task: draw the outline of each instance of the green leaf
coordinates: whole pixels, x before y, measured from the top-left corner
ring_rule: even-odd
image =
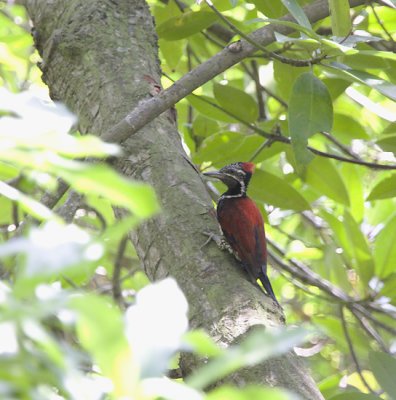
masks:
[[[350,210],[352,215],[356,221],[360,222],[363,220],[365,208],[364,203],[363,177],[361,168],[359,166],[348,163],[343,163],[341,166],[342,177],[345,185],[348,191],[350,202]]]
[[[197,152],[193,157],[193,161],[198,164],[206,161],[210,162],[215,166],[219,168],[227,164],[241,160],[249,160],[260,146],[264,143],[264,139],[258,135],[247,135],[236,132],[224,132],[215,134],[205,139]],[[284,150],[287,145],[280,143],[274,143],[270,148],[266,148],[255,158],[255,162],[262,161]]]
[[[374,251],[374,256],[376,269],[376,273],[379,277],[384,278],[392,273],[396,272],[395,262],[396,258],[396,215],[394,215],[392,219],[388,222],[378,235],[375,240]]]
[[[352,82],[357,82],[363,84],[376,90],[380,93],[389,98],[396,101],[396,85],[395,85],[376,76],[368,73],[364,71],[355,70],[344,64],[338,63],[333,63],[330,65],[323,66],[326,68],[335,73],[339,76]]]
[[[396,174],[395,174],[379,182],[372,190],[366,200],[369,201],[391,198],[396,196]]]
[[[115,306],[109,303],[105,297],[85,293],[83,296],[75,296],[70,299],[70,308],[76,312],[77,316],[77,333],[80,343],[92,356],[103,372],[108,377],[112,379],[112,383],[115,387],[115,394],[132,398],[130,391],[136,382],[139,373],[138,366],[134,364],[129,345],[124,332],[124,323],[119,309]]]
[[[9,200],[17,202],[22,209],[34,217],[40,220],[46,220],[50,219],[57,218],[55,214],[48,208],[39,202],[21,192],[13,187],[8,185],[4,182],[0,182],[0,195],[1,195],[9,199]],[[11,219],[9,222],[11,223]]]
[[[322,79],[322,81],[326,86],[327,87],[331,97],[333,101],[337,99],[340,95],[344,93],[346,89],[350,86],[350,82],[349,82],[344,79],[334,78],[330,77],[326,77]]]
[[[159,206],[155,196],[155,192],[149,185],[142,183],[125,179],[106,166],[102,165],[89,165],[81,163],[77,171],[69,170],[65,168],[59,169],[59,175],[65,180],[73,186],[73,188],[82,193],[93,193],[105,197],[113,204],[126,208],[137,216],[143,218],[147,218],[159,211]]]
[[[297,67],[280,62],[281,61],[274,60],[273,63],[274,76],[276,83],[276,92],[281,98],[285,100],[289,99],[296,79],[304,73],[309,71],[309,67]]]
[[[194,388],[203,389],[209,385],[242,368],[255,365],[269,358],[277,356],[286,352],[303,341],[307,334],[305,330],[300,329],[288,330],[282,329],[277,332],[271,331],[271,333],[263,328],[258,326],[251,332],[250,332],[240,345],[231,347],[223,354],[210,361],[198,370],[193,372],[186,380],[188,384]]]
[[[332,31],[334,36],[341,37],[347,36],[351,32],[352,26],[350,15],[350,8],[348,0],[329,0],[329,5],[331,17]]]
[[[288,10],[290,13],[300,25],[309,29],[311,29],[311,25],[301,6],[300,6],[296,0],[281,0],[283,4]]]
[[[223,85],[215,83],[213,87],[215,97],[221,107],[228,111],[232,115],[234,115],[240,119],[244,121],[252,123],[256,121],[259,115],[258,108],[257,104],[251,96],[241,90],[235,88],[230,85]]]
[[[225,351],[219,347],[213,339],[213,338],[208,335],[205,331],[201,330],[194,330],[186,333],[183,338],[183,342],[189,347],[191,347],[194,353],[202,356],[203,357],[209,357],[218,356]]]
[[[200,136],[203,137],[207,137],[215,133],[219,130],[219,124],[215,121],[211,119],[205,117],[201,115],[197,115],[197,116],[194,120],[193,125],[193,129],[194,135]]]
[[[330,95],[325,85],[310,72],[306,72],[298,77],[294,84],[289,103],[289,130],[296,161],[298,165],[306,165],[312,160],[313,156],[306,148],[308,142],[308,138],[315,133],[322,131],[331,131],[333,120],[333,109]]]
[[[287,10],[282,3],[283,2],[278,1],[268,0],[252,0],[252,3],[256,5],[257,9],[260,11],[266,16],[270,18],[278,18],[286,14]]]
[[[348,192],[338,170],[334,165],[332,161],[326,158],[320,157],[315,157],[315,159],[307,166],[305,180],[308,184],[317,190],[321,195],[325,195],[334,200],[342,204],[349,206],[350,202]]]
[[[369,135],[367,133],[365,129],[353,116],[339,113],[334,114],[334,125],[331,133],[337,138],[344,143],[349,145],[353,139],[369,139]]]
[[[208,118],[213,119],[217,121],[228,122],[236,122],[235,118],[233,118],[229,115],[221,110],[220,106],[216,100],[216,99],[206,96],[188,95],[187,99],[191,105],[199,112]]]
[[[394,134],[389,134],[380,136],[376,143],[383,150],[387,152],[392,152],[396,154],[396,133]]]
[[[159,41],[159,49],[160,47],[162,57],[165,59],[166,63],[170,70],[176,70],[180,62],[185,51],[186,44],[184,40],[176,41],[169,41],[161,39]]]
[[[339,394],[330,398],[329,400],[381,400],[381,398],[371,394],[367,394],[358,392],[346,391],[345,393]]]
[[[375,377],[381,386],[388,394],[390,398],[395,399],[396,393],[396,382],[395,378],[396,364],[396,359],[390,355],[382,352],[377,352],[371,351],[369,354],[369,363],[371,367]]]
[[[249,187],[249,194],[257,201],[261,201],[267,204],[270,204],[285,209],[289,209],[299,211],[310,209],[310,206],[306,199],[292,186],[284,179],[270,173],[260,170],[256,170]]]
[[[359,226],[349,212],[345,209],[344,216],[344,223],[347,235],[350,241],[353,252],[353,257],[352,261],[353,265],[359,272],[360,277],[365,284],[368,284],[374,273],[374,261],[366,238],[362,232]]]
[[[188,37],[205,29],[211,25],[217,18],[213,12],[209,11],[201,11],[203,10],[195,12],[186,12],[179,16],[173,17],[162,23],[157,28],[157,33],[160,39],[169,40],[177,40]]]

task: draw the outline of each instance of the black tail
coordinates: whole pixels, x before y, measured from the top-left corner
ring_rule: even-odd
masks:
[[[279,303],[277,300],[275,295],[268,277],[265,273],[261,273],[263,274],[260,274],[260,278],[259,278],[264,288],[266,293],[279,305]]]

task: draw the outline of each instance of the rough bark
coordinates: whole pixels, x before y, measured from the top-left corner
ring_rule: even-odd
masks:
[[[124,157],[116,163],[116,167],[129,177],[149,182],[156,190],[162,209],[160,216],[145,223],[131,235],[144,269],[153,281],[170,275],[175,277],[189,300],[191,328],[205,328],[221,345],[228,346],[254,325],[277,326],[282,324],[282,313],[273,303],[247,281],[238,264],[229,254],[222,252],[212,243],[202,247],[206,240],[203,231],[219,232],[210,198],[199,175],[187,161],[176,127],[164,113],[123,143]],[[52,98],[66,103],[79,117],[80,130],[100,136],[120,120],[143,99],[148,99],[152,86],[143,75],[148,75],[157,82],[161,81],[154,24],[146,3],[142,0],[26,0],[25,4],[33,21],[35,42],[43,59],[42,68],[44,81],[48,84]],[[282,357],[234,374],[229,379],[238,385],[249,383],[266,384],[288,388],[306,399],[323,399],[315,384],[293,352]],[[187,374],[202,362],[186,354],[181,361],[182,371]]]

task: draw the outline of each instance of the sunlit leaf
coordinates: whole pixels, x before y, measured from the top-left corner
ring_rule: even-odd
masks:
[[[373,372],[377,380],[381,386],[392,398],[396,393],[396,382],[394,378],[394,372],[396,369],[396,359],[390,355],[382,352],[377,352],[371,351],[369,354],[369,362]]]
[[[94,193],[104,197],[114,204],[126,208],[136,215],[143,218],[149,217],[159,210],[159,206],[155,196],[154,190],[148,185],[144,183],[128,180],[119,175],[104,165],[84,165],[79,165],[78,172],[59,167],[59,175],[73,186],[77,191],[84,193]]]
[[[366,201],[370,201],[389,198],[396,197],[396,175],[392,175],[379,182],[372,190],[368,196]]]
[[[203,10],[195,12],[190,11],[184,13],[180,16],[173,17],[164,22],[157,27],[157,31],[159,38],[167,40],[176,40],[188,37],[203,30],[212,24],[218,17],[211,11],[201,11]]]
[[[219,168],[229,163],[244,160],[249,160],[256,152],[264,142],[264,138],[255,134],[251,135],[247,135],[237,132],[223,132],[212,135],[205,139],[200,148],[193,157],[194,162],[201,163],[208,160],[214,166]],[[269,148],[265,148],[257,156],[254,161],[257,162],[264,160],[271,157],[285,149],[286,145],[282,143],[275,143]]]
[[[320,157],[316,157],[307,167],[305,181],[314,188],[322,195],[325,195],[342,204],[349,205],[349,196],[346,188],[338,169],[334,166],[333,162],[326,158]]]
[[[5,197],[12,201],[16,201],[22,209],[34,217],[40,220],[47,220],[51,218],[56,218],[55,214],[48,208],[39,202],[21,192],[13,187],[8,185],[4,182],[0,182],[0,194]],[[11,223],[11,219],[9,222]]]
[[[344,223],[347,235],[351,243],[354,254],[354,259],[352,260],[356,268],[359,272],[360,276],[365,284],[369,282],[373,275],[374,271],[374,261],[366,238],[362,232],[359,226],[349,212],[345,209],[344,216]]]
[[[375,240],[374,254],[375,260],[375,264],[376,272],[379,277],[385,277],[390,274],[396,271],[395,264],[394,260],[396,260],[396,214],[389,221],[381,231],[378,235]]]
[[[388,135],[384,135],[380,136],[376,142],[377,145],[381,147],[384,151],[396,153],[396,134],[386,134]]]
[[[311,29],[311,25],[308,19],[303,10],[299,4],[296,0],[281,0],[283,4],[288,10],[290,13],[300,25],[305,27],[309,29]]]
[[[196,353],[204,357],[211,357],[220,355],[224,352],[207,333],[202,330],[194,330],[186,333],[183,338],[183,341],[188,348],[192,350]]]
[[[205,116],[209,118],[213,119],[217,121],[232,122],[236,122],[235,118],[233,118],[228,114],[221,110],[220,106],[216,100],[216,99],[206,96],[188,95],[187,99],[192,106],[199,112]]]
[[[331,130],[333,121],[333,109],[330,95],[325,85],[311,73],[307,72],[299,76],[295,82],[293,88],[289,103],[289,130],[292,141],[296,162],[301,165],[307,165],[312,160],[313,156],[306,148],[309,137],[318,132]]]
[[[112,380],[115,394],[120,397],[135,397],[136,388],[139,374],[139,367],[136,363],[130,350],[128,342],[124,333],[124,325],[121,314],[118,308],[108,302],[105,298],[86,293],[82,296],[76,296],[70,299],[70,308],[76,312],[77,324],[77,332],[80,343],[92,356],[104,374]]]
[[[249,187],[249,194],[257,201],[261,201],[267,204],[271,204],[277,207],[299,211],[310,209],[310,206],[306,199],[292,186],[285,180],[277,176],[262,170],[256,170]]]
[[[339,76],[352,82],[357,82],[363,84],[376,90],[385,96],[393,100],[396,100],[396,85],[383,79],[379,77],[363,71],[353,69],[348,66],[344,64],[338,63],[332,63],[331,65],[327,65],[326,68],[335,73]]]
[[[257,120],[258,116],[258,107],[256,103],[252,97],[246,93],[236,88],[229,85],[214,84],[214,94],[216,99],[222,107],[226,110],[232,115],[234,115],[244,121],[249,122],[253,122]]]
[[[352,29],[352,25],[350,15],[350,8],[348,0],[329,0],[329,5],[331,17],[332,29],[334,36],[343,37],[348,35]]]

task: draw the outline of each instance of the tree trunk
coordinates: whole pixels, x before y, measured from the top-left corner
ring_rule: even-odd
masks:
[[[155,189],[163,211],[158,216],[142,225],[130,235],[143,267],[150,279],[157,280],[170,275],[175,278],[186,295],[190,306],[190,324],[192,328],[204,328],[220,345],[228,346],[254,325],[277,326],[283,323],[283,313],[265,296],[247,281],[238,264],[229,253],[219,251],[214,242],[202,247],[207,238],[202,232],[209,231],[218,233],[218,227],[210,198],[200,176],[187,160],[175,125],[167,112],[144,127],[123,143],[124,157],[116,162],[116,167],[128,177],[149,182]],[[142,0],[26,0],[25,4],[33,22],[35,43],[43,59],[41,68],[52,98],[63,102],[78,115],[80,131],[101,136],[120,120],[143,99],[147,99],[154,90],[153,82],[161,82],[155,28],[147,4]],[[251,383],[285,387],[307,399],[323,399],[317,387],[293,352],[282,357],[233,374],[228,380],[238,385]],[[181,370],[187,375],[202,362],[189,354],[181,358]]]

